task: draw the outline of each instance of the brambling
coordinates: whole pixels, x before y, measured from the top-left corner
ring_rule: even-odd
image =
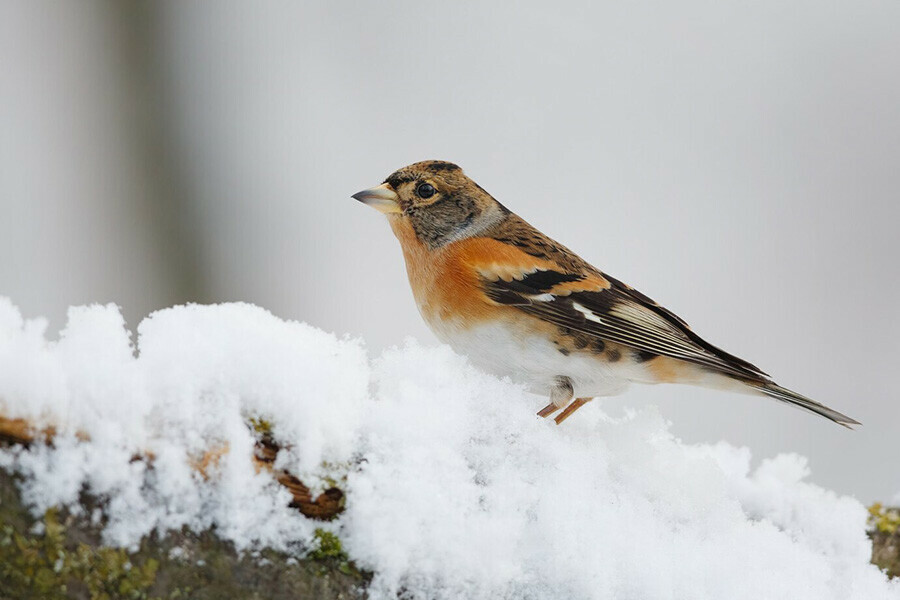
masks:
[[[422,316],[439,339],[486,371],[526,384],[531,392],[549,395],[549,404],[537,413],[544,418],[560,411],[554,420],[559,424],[594,397],[619,394],[631,383],[683,383],[764,395],[808,410],[848,427],[859,422],[779,385],[757,367],[710,344],[694,333],[685,321],[630,286],[598,270],[566,247],[552,240],[498,202],[454,164],[442,161],[424,161],[403,168],[390,175],[381,185],[351,196],[385,214],[401,245],[413,294]]]

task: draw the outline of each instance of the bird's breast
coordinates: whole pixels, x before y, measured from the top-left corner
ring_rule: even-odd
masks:
[[[472,244],[458,242],[434,249],[428,247],[418,240],[411,226],[407,221],[399,217],[391,218],[392,228],[402,247],[410,285],[418,308],[425,321],[442,341],[449,341],[445,338],[450,332],[467,329],[502,317],[504,307],[490,301],[482,291],[478,273],[471,265]]]

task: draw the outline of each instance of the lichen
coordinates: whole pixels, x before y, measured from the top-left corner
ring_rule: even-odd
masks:
[[[255,416],[248,419],[251,429],[262,436],[271,436],[273,428],[272,423],[268,420]]]
[[[888,534],[895,534],[900,528],[900,509],[896,508],[888,508],[879,503],[875,503],[868,508],[869,515],[868,518],[868,525],[872,530]]]

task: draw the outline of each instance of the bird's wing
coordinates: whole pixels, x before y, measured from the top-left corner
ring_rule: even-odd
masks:
[[[536,253],[517,248],[529,268],[518,269],[506,264],[512,258],[507,252],[504,259],[480,270],[481,284],[485,294],[494,302],[511,307],[560,327],[593,337],[626,345],[638,351],[638,356],[648,360],[658,354],[679,359],[742,379],[761,383],[770,381],[767,375],[753,365],[710,344],[695,334],[683,320],[633,288],[591,267],[564,248],[557,245],[555,249],[569,257],[568,265],[564,266],[550,253],[539,256],[540,267],[535,266]]]

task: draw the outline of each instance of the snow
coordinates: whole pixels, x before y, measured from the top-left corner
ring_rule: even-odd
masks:
[[[361,340],[341,339],[301,323],[283,321],[260,308],[244,304],[176,307],[154,313],[139,325],[135,344],[115,305],[73,308],[58,341],[48,341],[43,320],[24,320],[10,301],[0,298],[0,414],[57,427],[54,445],[0,452],[0,466],[26,474],[22,493],[37,513],[56,503],[76,508],[81,488],[108,499],[105,541],[129,548],[154,529],[212,527],[243,550],[267,546],[302,553],[320,524],[287,507],[289,495],[266,472],[257,472],[251,460],[254,436],[246,424],[251,417],[271,421],[276,439],[292,448],[279,454],[279,463],[313,486],[339,479],[348,497],[346,513],[330,525],[359,566],[376,572],[370,590],[373,598],[439,598],[646,599],[863,599],[900,598],[900,588],[870,564],[863,505],[809,483],[806,458],[781,454],[751,469],[751,452],[728,444],[690,445],[675,439],[653,406],[613,417],[596,401],[559,427],[533,415],[546,401],[477,371],[445,347],[423,347],[413,341],[371,360]],[[196,468],[197,457],[213,448],[228,449],[201,474]],[[134,455],[153,456],[151,467]]]
[[[42,321],[24,321],[7,299],[0,302],[0,414],[55,426],[65,433],[54,441],[54,449],[41,446],[15,454],[15,467],[29,475],[23,494],[38,512],[53,504],[75,504],[82,484],[110,500],[106,542],[131,547],[153,529],[215,527],[242,548],[261,543],[285,549],[291,542],[308,540],[315,527],[287,507],[289,494],[265,474],[258,474],[251,459],[254,439],[245,422],[252,416],[272,421],[276,438],[291,440],[292,452],[279,454],[280,464],[313,485],[328,474],[321,465],[350,462],[364,404],[368,398],[369,373],[366,354],[359,342],[340,340],[305,324],[283,322],[262,309],[246,305],[190,306],[156,312],[138,326],[139,356],[116,306],[73,308],[58,342],[46,342]],[[218,463],[216,476],[205,480],[192,465],[207,449],[229,448]],[[131,460],[136,454],[153,456],[153,469],[148,472],[146,462]],[[89,436],[90,443],[79,442],[74,433]]]

